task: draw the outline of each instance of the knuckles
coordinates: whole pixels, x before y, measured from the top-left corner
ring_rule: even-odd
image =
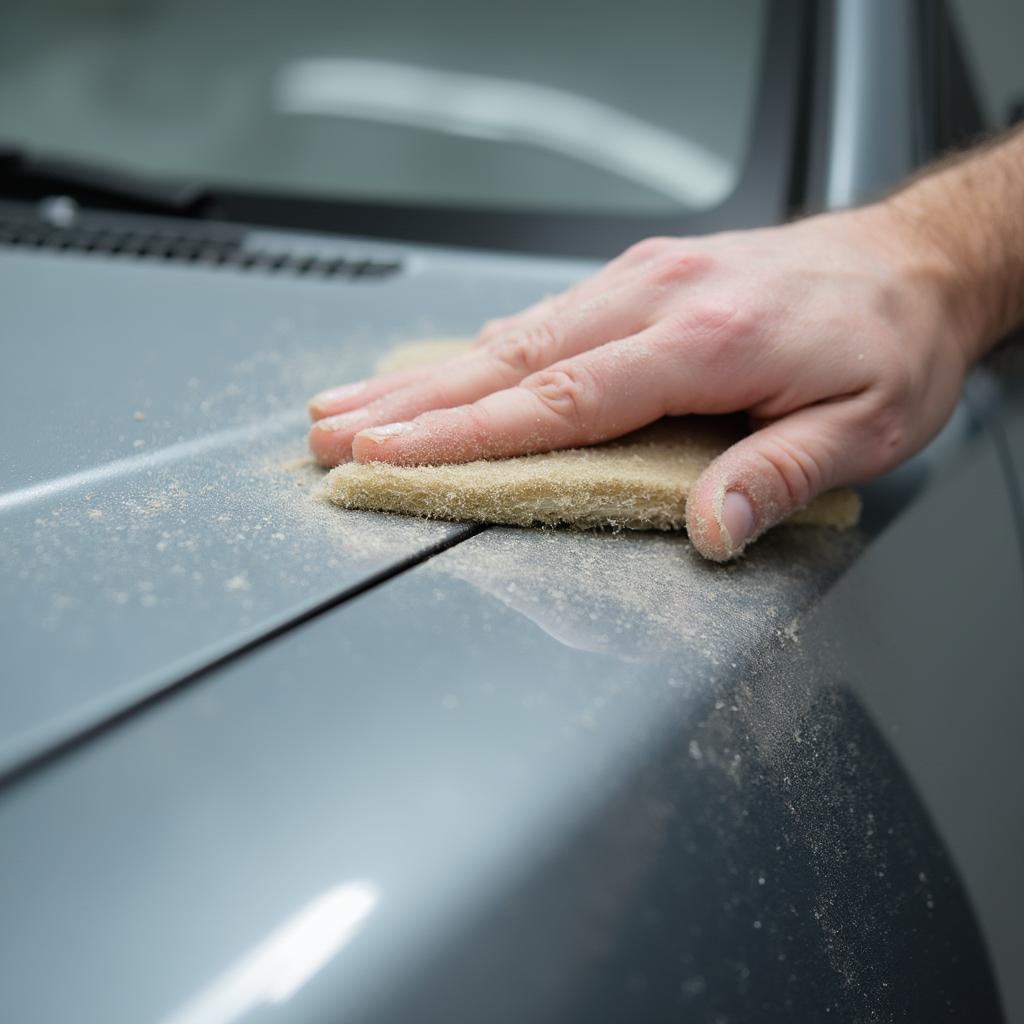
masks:
[[[650,279],[656,287],[677,286],[688,283],[711,270],[714,262],[710,254],[698,250],[679,248],[677,243],[675,247],[652,258],[649,273]]]
[[[556,417],[577,430],[585,429],[598,402],[597,386],[591,375],[580,367],[568,364],[561,368],[547,369],[531,375],[521,385],[531,390]]]
[[[916,374],[908,359],[894,344],[888,350],[893,356],[884,360],[884,371],[878,374],[875,384],[864,393],[864,417],[868,435],[874,439],[874,445],[880,471],[891,468],[906,454],[910,444],[911,424],[915,408],[919,406],[918,396],[920,389]]]
[[[684,350],[687,359],[700,368],[701,372],[717,378],[721,373],[734,374],[743,370],[753,353],[762,330],[763,320],[754,307],[728,303],[704,301],[690,304],[684,304],[682,308],[666,315],[663,321],[665,343],[677,351]]]
[[[764,439],[758,453],[785,488],[785,504],[788,509],[802,508],[817,494],[829,486],[832,478],[832,467],[824,464],[822,455],[815,456],[807,448],[799,446],[782,435]]]
[[[909,385],[898,386],[890,383],[885,389],[872,396],[868,403],[866,413],[868,435],[874,439],[875,470],[879,472],[889,469],[900,461],[907,447],[909,435]]]
[[[725,303],[702,302],[695,304],[689,309],[688,314],[692,330],[701,336],[723,341],[732,340],[745,340],[753,334],[758,319],[751,307]]]
[[[558,348],[560,333],[554,321],[550,319],[545,319],[523,330],[512,333],[491,342],[486,346],[491,356],[517,381],[553,360]]]
[[[658,258],[672,248],[679,245],[678,239],[661,236],[647,238],[630,246],[622,255],[623,261],[628,263],[645,262]]]

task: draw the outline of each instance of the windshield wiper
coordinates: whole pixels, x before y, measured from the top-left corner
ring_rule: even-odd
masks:
[[[88,162],[61,157],[36,156],[18,148],[0,144],[0,198],[38,200],[53,196],[67,196],[80,204],[118,210],[201,218],[207,215],[211,197],[208,190],[195,184],[163,181]]]

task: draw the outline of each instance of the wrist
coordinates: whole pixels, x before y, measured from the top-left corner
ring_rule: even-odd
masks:
[[[906,231],[945,260],[948,268],[945,286],[965,343],[965,352],[972,362],[1024,321],[1024,129],[1009,133],[967,153],[953,155],[878,205],[904,224]]]
[[[916,208],[907,193],[898,193],[881,201],[843,214],[856,222],[855,228],[867,248],[885,267],[897,292],[913,297],[932,312],[932,321],[948,338],[962,360],[965,369],[983,354],[988,345],[989,326],[986,320],[984,305],[973,285],[970,269],[946,238],[932,228],[920,210]]]

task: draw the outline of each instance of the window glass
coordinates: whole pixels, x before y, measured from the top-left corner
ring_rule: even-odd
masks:
[[[994,127],[1004,127],[1014,109],[1024,115],[1024,0],[953,0],[952,11],[961,33],[973,79],[979,91],[979,98],[988,121]]]
[[[7,0],[0,42],[0,143],[215,184],[363,199],[494,207],[655,213],[712,207],[733,190],[746,152],[759,69],[763,0],[635,0],[631,3],[571,0],[431,0],[289,0]]]

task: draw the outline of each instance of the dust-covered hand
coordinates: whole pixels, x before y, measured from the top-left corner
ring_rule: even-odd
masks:
[[[939,431],[956,402],[966,369],[978,355],[1024,316],[1024,132],[1000,145],[940,169],[879,204],[777,227],[694,239],[656,238],[641,242],[580,284],[521,313],[486,325],[469,353],[446,363],[323,392],[312,400],[310,446],[320,462],[330,466],[350,457],[404,464],[459,462],[586,445],[614,438],[667,415],[747,412],[753,431],[709,465],[687,498],[689,534],[702,554],[722,561],[826,489],[875,477],[911,455]]]
[[[323,393],[312,401],[311,449],[325,465],[353,457],[407,464],[467,461],[591,444],[622,435],[665,415],[748,412],[755,430],[708,467],[690,496],[687,512],[691,535],[703,553],[718,560],[732,556],[757,535],[826,489],[878,475],[915,451],[937,432],[955,404],[969,356],[942,284],[946,268],[937,251],[901,243],[905,233],[878,207],[765,230],[725,234],[699,240],[655,238],[636,245],[588,280],[513,317],[486,324],[470,353],[445,363]]]

